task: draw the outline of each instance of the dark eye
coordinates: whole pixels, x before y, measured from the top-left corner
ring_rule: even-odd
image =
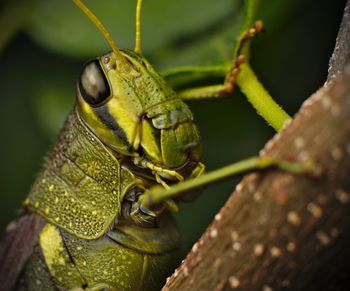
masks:
[[[109,98],[111,93],[108,82],[104,73],[98,60],[94,60],[87,63],[84,67],[81,74],[79,82],[79,89],[82,96],[85,101],[91,105],[96,105],[104,101]]]

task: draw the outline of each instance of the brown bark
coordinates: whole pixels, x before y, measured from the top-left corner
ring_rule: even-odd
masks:
[[[162,290],[228,290],[232,289],[247,290],[350,290],[350,112],[350,70],[347,66],[344,74],[336,77],[337,72],[342,71],[350,58],[350,42],[349,1],[345,11],[335,50],[330,62],[328,85],[309,98],[294,119],[264,147],[260,155],[291,160],[312,166],[314,174],[293,175],[279,169],[271,169],[247,175],[240,184],[203,235],[195,245],[181,265],[169,279]]]
[[[331,57],[329,62],[328,75],[327,82],[335,78],[337,74],[338,74],[344,70],[345,65],[350,63],[350,0],[348,0],[346,6],[344,10],[343,17],[338,34],[334,51]]]

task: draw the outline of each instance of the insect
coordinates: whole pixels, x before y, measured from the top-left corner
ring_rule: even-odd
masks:
[[[241,43],[236,52],[238,56],[228,74],[225,83],[221,85],[185,90],[176,94],[141,54],[140,36],[137,32],[135,51],[119,49],[101,23],[80,0],[73,1],[88,15],[100,30],[112,48],[112,52],[85,63],[78,81],[76,105],[69,116],[52,151],[36,179],[24,204],[27,211],[18,221],[6,239],[11,240],[16,231],[24,236],[17,236],[15,242],[22,240],[28,241],[28,245],[18,254],[16,270],[6,270],[8,260],[17,260],[8,255],[3,262],[2,279],[11,271],[18,275],[15,281],[6,283],[5,288],[15,288],[29,290],[156,290],[162,286],[164,279],[173,269],[176,264],[180,245],[180,236],[169,212],[178,211],[176,202],[197,194],[196,189],[214,181],[251,169],[277,163],[271,159],[260,160],[255,158],[225,168],[219,172],[202,176],[205,167],[201,162],[201,147],[200,136],[191,112],[182,99],[215,97],[232,92],[234,84],[244,61],[243,57],[239,56],[245,42],[261,30],[262,26],[259,21],[242,36]],[[140,20],[141,0],[137,6],[138,19]],[[30,233],[20,231],[29,228],[34,230]],[[177,183],[190,179],[189,183]]]

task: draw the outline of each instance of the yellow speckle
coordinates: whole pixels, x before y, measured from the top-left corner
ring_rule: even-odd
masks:
[[[60,219],[60,217],[56,217],[55,220],[57,223]]]
[[[298,213],[294,211],[290,211],[289,213],[288,211],[287,217],[287,221],[293,225],[295,226],[299,226],[301,224],[301,220],[299,215]]]
[[[331,241],[330,237],[324,232],[322,231],[318,231],[316,234],[316,236],[323,246],[324,245],[329,245]]]
[[[276,246],[272,246],[270,250],[271,255],[274,257],[279,257],[281,254],[281,250],[277,247]]]
[[[95,209],[93,212],[92,210],[92,215],[96,216],[97,215],[97,211]]]
[[[48,188],[48,189],[51,193],[54,189],[54,185],[52,183]]]
[[[339,147],[335,147],[337,148],[333,148],[331,151],[331,154],[334,160],[338,161],[342,159],[343,155],[343,152]]]
[[[50,210],[48,207],[47,207],[44,212],[46,213],[44,214],[49,214]]]
[[[220,221],[222,216],[221,215],[220,213],[219,213],[215,215],[215,219],[216,221]]]
[[[42,178],[41,183],[45,184],[43,183],[46,183],[46,179],[43,179]]]
[[[337,190],[336,193],[336,197],[341,203],[345,204],[349,202],[350,198],[350,197],[349,193],[348,193],[343,190]]]
[[[62,277],[59,277],[57,278],[59,282],[62,282]]]
[[[72,275],[72,272],[67,272],[67,275],[70,276]]]
[[[266,285],[265,284],[262,288],[262,291],[273,291],[273,290],[270,286]]]
[[[23,203],[24,205],[28,205],[30,201],[30,199],[28,198],[26,198]]]
[[[239,237],[239,235],[236,231],[232,231],[231,234],[231,238],[233,241],[237,241]]]
[[[217,229],[213,228],[210,232],[209,234],[211,238],[216,238],[218,234],[218,233]]]
[[[59,200],[57,196],[54,201],[56,204],[60,201]]]
[[[257,256],[259,256],[263,254],[264,250],[264,245],[260,243],[259,243],[255,245],[254,248],[254,254]]]
[[[83,261],[83,266],[86,266],[87,265],[86,261]]]
[[[71,202],[74,203],[75,201],[75,199],[73,198],[71,198]]]
[[[39,208],[40,205],[39,202],[35,202],[34,206],[35,208]]]
[[[296,244],[294,242],[290,242],[286,245],[288,246],[286,247],[289,252],[294,252],[296,248]]]
[[[300,137],[297,137],[294,141],[294,145],[299,149],[303,147],[304,147],[305,143],[304,139]]]
[[[240,183],[236,186],[236,191],[238,192],[242,191],[243,187],[243,185],[244,184]]]
[[[58,260],[58,264],[61,265],[65,265],[65,261],[63,257],[59,257]]]
[[[240,285],[240,280],[235,276],[230,276],[229,279],[229,283],[231,288],[238,288]]]
[[[323,212],[321,208],[317,204],[311,202],[307,205],[307,209],[315,218],[319,218],[321,217]]]
[[[104,269],[103,274],[107,276],[108,274],[109,273],[105,270]]]
[[[257,192],[255,193],[254,193],[253,197],[256,202],[259,202],[260,201],[262,197],[262,193],[261,192]]]
[[[77,249],[79,251],[81,251],[83,249],[82,246],[78,246]]]
[[[239,242],[234,242],[232,246],[234,251],[239,251],[241,248],[241,243]]]

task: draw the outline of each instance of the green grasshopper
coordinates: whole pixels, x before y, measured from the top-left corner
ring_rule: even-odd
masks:
[[[137,1],[137,22],[136,47],[134,51],[119,49],[100,21],[80,0],[73,0],[92,20],[107,40],[113,51],[85,64],[78,81],[75,107],[69,115],[55,145],[24,202],[25,213],[11,228],[5,239],[9,241],[14,239],[13,246],[21,240],[27,241],[26,247],[16,254],[14,248],[3,254],[0,275],[4,290],[158,290],[177,264],[181,241],[179,233],[170,213],[178,211],[177,202],[195,197],[203,186],[249,170],[276,165],[298,172],[300,167],[268,158],[252,158],[208,174],[203,175],[205,167],[201,162],[201,144],[199,132],[194,122],[192,113],[182,99],[215,98],[230,94],[237,79],[250,70],[240,72],[245,59],[241,54],[244,44],[263,28],[259,21],[241,37],[233,66],[225,71],[226,78],[224,84],[174,91],[141,54],[140,27],[141,0]],[[279,110],[281,117],[274,127],[279,128],[290,117]],[[165,77],[169,80],[189,71],[169,71]],[[6,263],[14,260],[17,268],[9,270]],[[7,281],[8,273],[16,274]],[[249,80],[254,85],[254,77]]]

